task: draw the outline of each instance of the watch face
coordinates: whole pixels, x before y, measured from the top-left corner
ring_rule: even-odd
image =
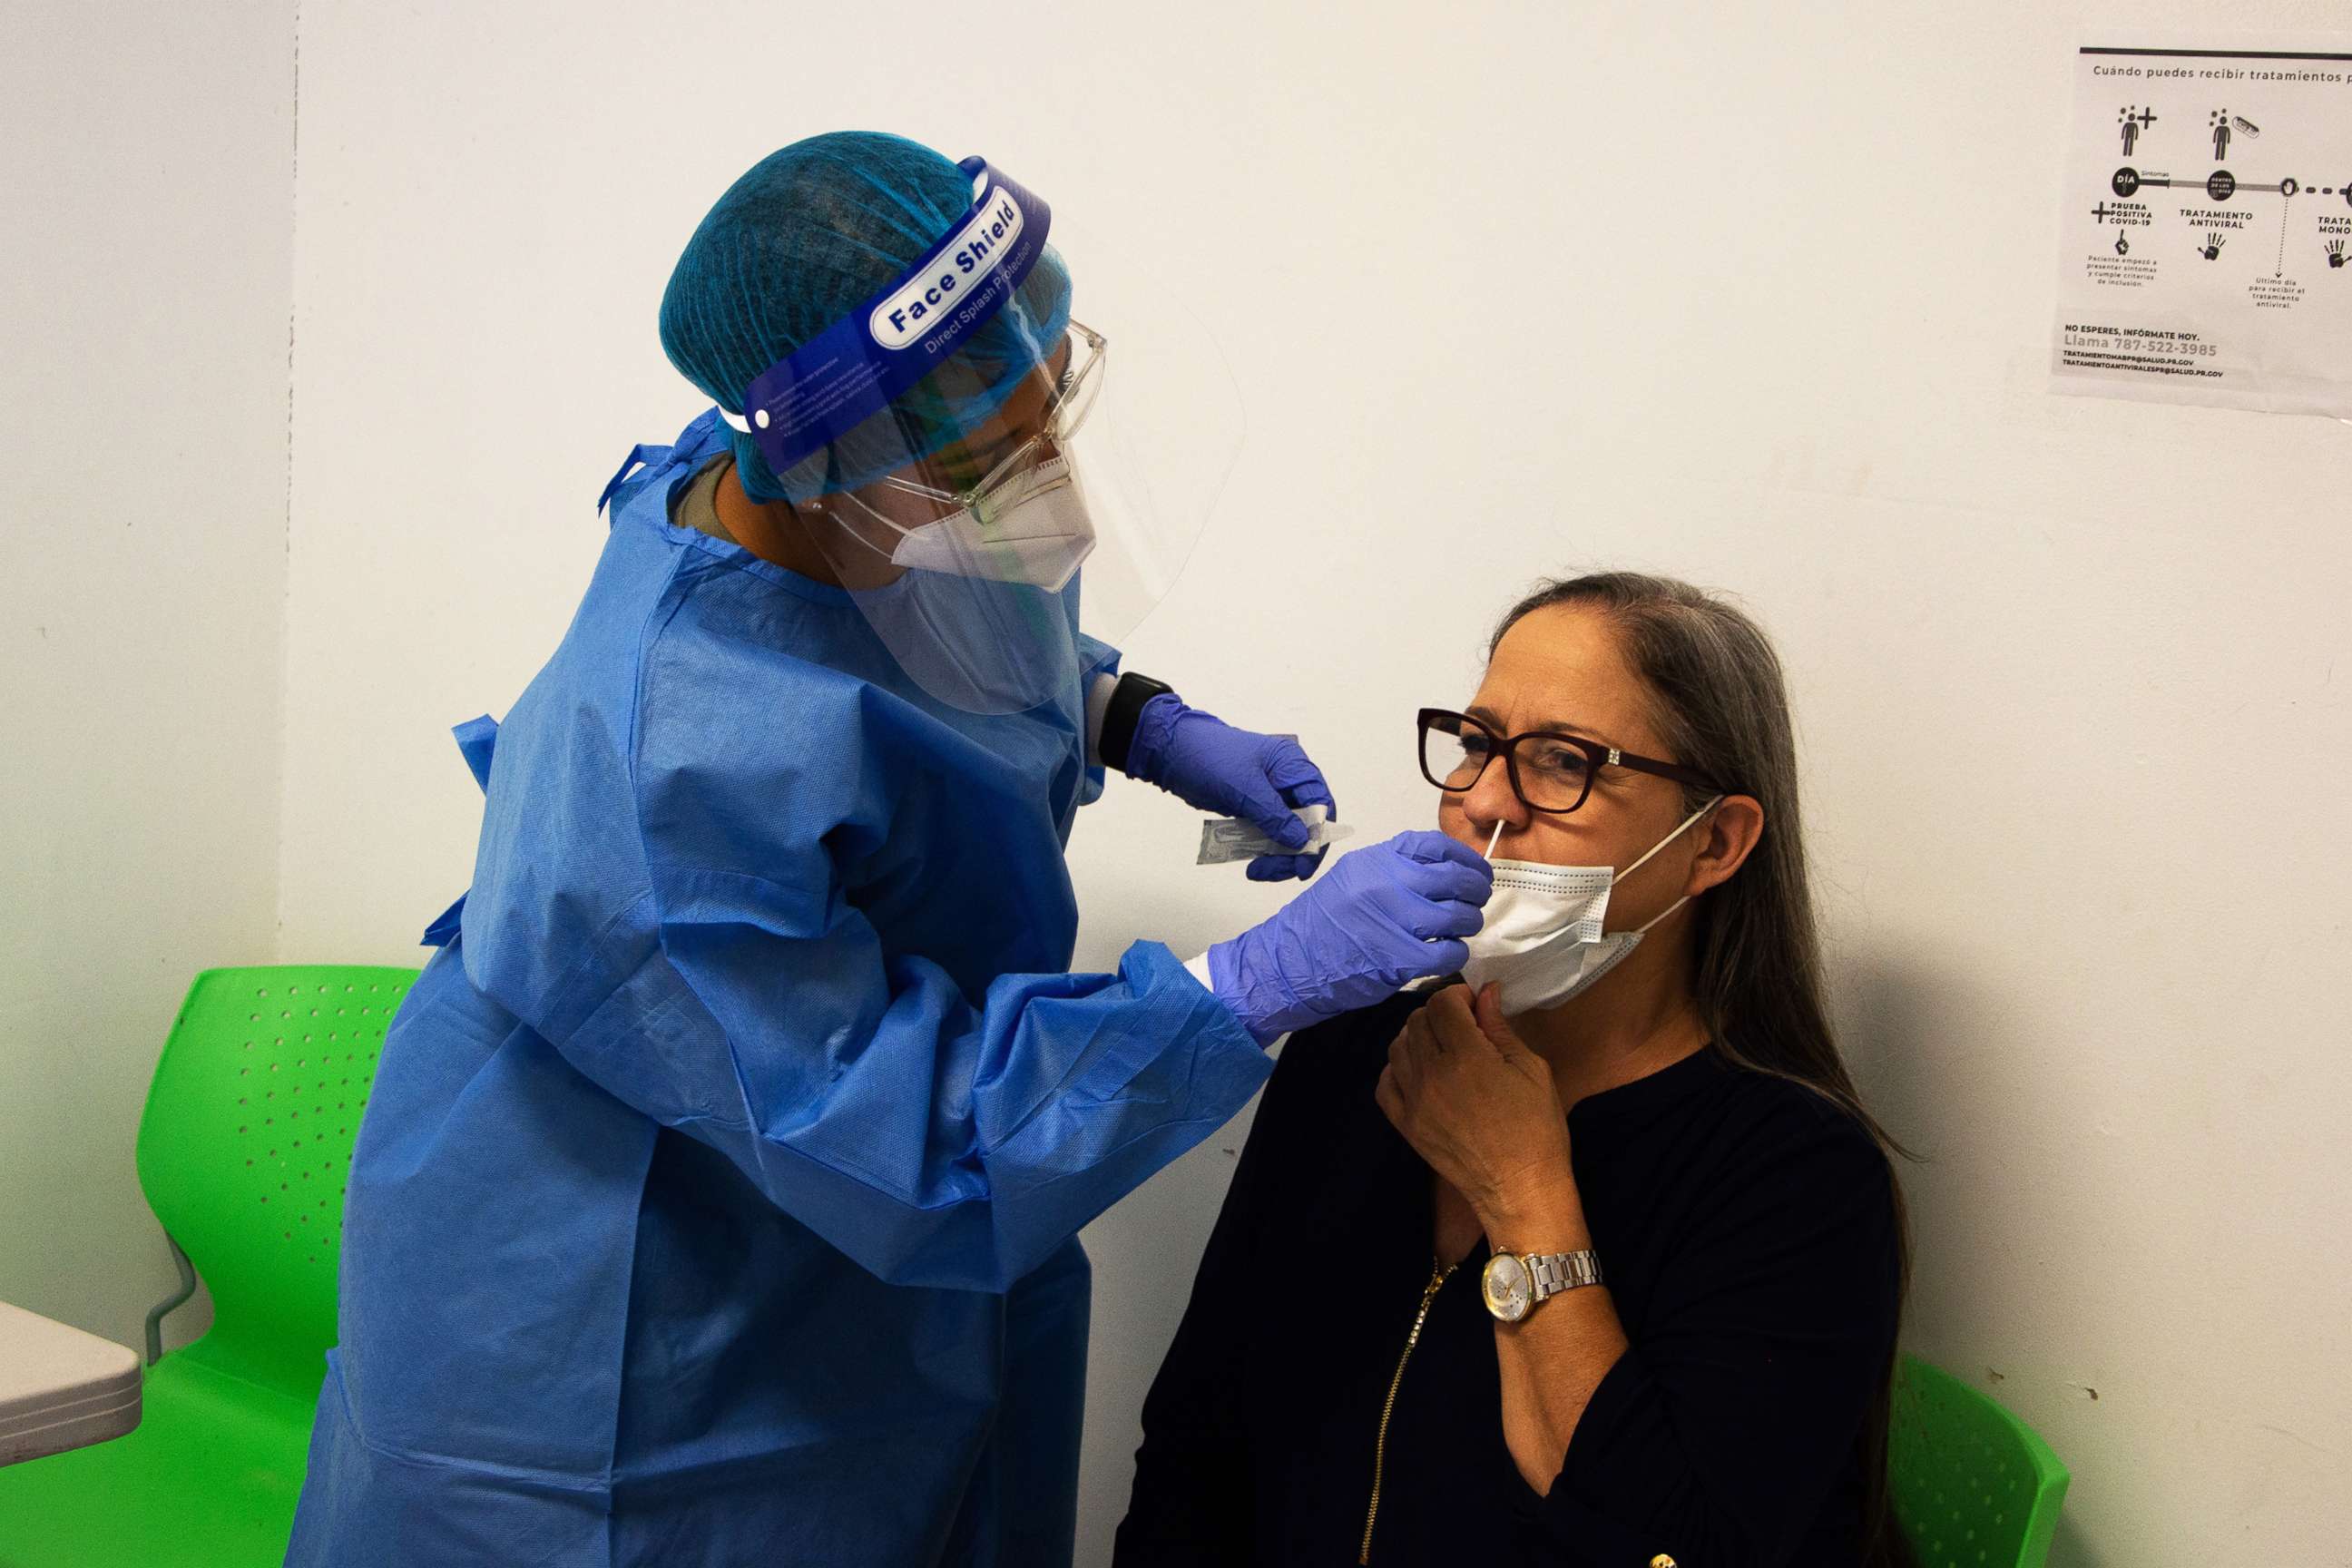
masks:
[[[1515,1255],[1505,1253],[1492,1257],[1482,1274],[1482,1290],[1487,1309],[1494,1317],[1508,1323],[1523,1319],[1532,1308],[1532,1282],[1524,1262]]]

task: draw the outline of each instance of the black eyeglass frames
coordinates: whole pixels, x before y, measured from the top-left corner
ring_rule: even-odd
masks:
[[[1450,710],[1423,708],[1418,714],[1420,763],[1424,778],[1443,791],[1460,794],[1474,787],[1496,755],[1502,754],[1515,795],[1532,810],[1556,815],[1576,811],[1589,796],[1594,776],[1602,766],[1619,766],[1720,794],[1720,788],[1698,771],[1674,763],[1636,755],[1585,737],[1557,731],[1531,731],[1506,737],[1477,719]]]

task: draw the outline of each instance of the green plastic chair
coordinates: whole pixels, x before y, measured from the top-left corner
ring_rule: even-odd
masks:
[[[1924,1568],[2042,1568],[2070,1480],[2067,1469],[2042,1437],[1999,1403],[1929,1363],[1905,1356],[1893,1394],[1889,1442],[1890,1494],[1895,1516]]]
[[[121,1439],[0,1469],[0,1568],[278,1568],[288,1544],[327,1349],[336,1341],[336,1284],[346,1171],[387,1023],[418,973],[415,969],[345,966],[273,966],[208,970],[195,978],[162,1053],[139,1129],[136,1161],[142,1186],[181,1268],[183,1289],[150,1315],[142,1426]],[[161,1318],[191,1296],[199,1272],[213,1294],[215,1325],[199,1341],[162,1357]]]

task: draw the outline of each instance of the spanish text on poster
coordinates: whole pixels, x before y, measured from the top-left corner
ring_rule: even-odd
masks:
[[[2076,53],[2074,115],[2062,217],[2052,369],[2057,391],[2352,418],[2352,35],[2192,47],[2117,38]]]

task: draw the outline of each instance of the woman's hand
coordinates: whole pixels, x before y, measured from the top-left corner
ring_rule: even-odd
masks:
[[[1498,986],[1489,984],[1474,1000],[1467,986],[1449,987],[1417,1013],[1395,1040],[1375,1095],[1381,1109],[1433,1171],[1471,1203],[1493,1249],[1522,1254],[1580,1250],[1592,1245],[1574,1181],[1567,1121],[1549,1065],[1520,1040],[1501,1016]],[[1504,1440],[1523,1479],[1538,1495],[1549,1493],[1591,1395],[1628,1344],[1606,1288],[1569,1290],[1519,1323],[1496,1326]]]
[[[1467,985],[1450,986],[1415,1013],[1392,1044],[1375,1094],[1379,1106],[1424,1161],[1470,1204],[1496,1247],[1570,1247],[1575,1238],[1519,1235],[1527,1226],[1573,1203],[1573,1176],[1567,1120],[1548,1063],[1523,1043],[1500,1015],[1499,987],[1491,984],[1475,997]]]

